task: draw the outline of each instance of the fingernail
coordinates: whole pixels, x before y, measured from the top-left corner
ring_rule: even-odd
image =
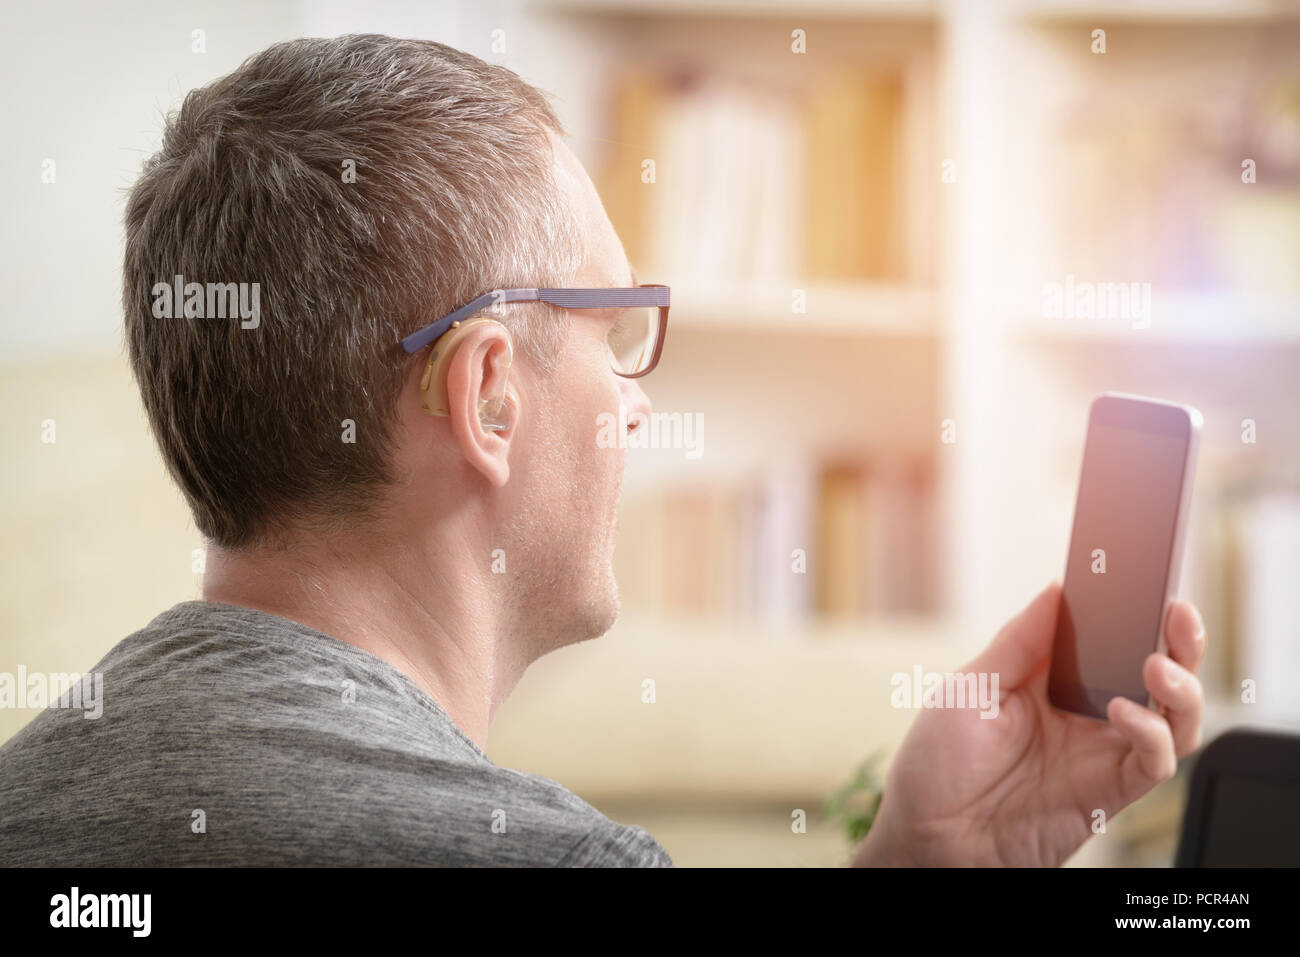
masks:
[[[1182,679],[1181,670],[1177,664],[1171,660],[1166,659],[1164,666],[1168,683],[1175,688],[1180,684]]]

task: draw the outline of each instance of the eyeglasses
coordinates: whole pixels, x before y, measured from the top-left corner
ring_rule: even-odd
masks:
[[[618,288],[548,288],[500,289],[484,294],[446,316],[401,340],[402,349],[411,354],[418,352],[444,334],[454,325],[493,305],[511,302],[545,302],[567,309],[620,309],[619,317],[607,334],[613,371],[624,378],[638,378],[648,374],[658,363],[662,351],[670,305],[670,286],[644,284],[639,286]]]

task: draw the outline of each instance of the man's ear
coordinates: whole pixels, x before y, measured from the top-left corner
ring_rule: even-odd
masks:
[[[457,345],[455,353],[448,357],[447,378],[448,415],[453,436],[464,459],[481,473],[496,488],[504,487],[509,477],[509,450],[518,425],[518,395],[509,388],[509,375],[512,358],[512,345],[507,329],[497,321],[477,324]]]

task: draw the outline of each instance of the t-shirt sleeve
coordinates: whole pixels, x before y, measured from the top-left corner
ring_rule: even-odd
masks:
[[[608,819],[599,823],[584,834],[556,865],[562,867],[674,867],[673,862],[664,848],[644,828],[621,825]]]

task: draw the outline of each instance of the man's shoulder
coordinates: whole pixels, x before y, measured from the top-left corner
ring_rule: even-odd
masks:
[[[500,777],[498,783],[506,792],[527,795],[513,821],[503,807],[494,812],[494,827],[500,825],[501,834],[512,833],[513,840],[494,849],[501,854],[494,863],[510,865],[543,864],[566,867],[672,867],[673,863],[665,849],[644,828],[616,823],[554,779],[494,766]]]
[[[606,818],[586,831],[556,865],[566,867],[674,867],[673,862],[667,852],[650,833],[640,827],[619,824]]]
[[[620,826],[552,779],[496,766],[425,693],[389,665],[335,639],[294,630],[259,635],[266,623],[251,617],[252,629],[213,626],[206,618],[172,615],[123,640],[88,674],[102,677],[102,696],[94,711],[51,706],[0,749],[0,856],[15,864],[470,865],[670,864],[662,848],[642,830]]]

